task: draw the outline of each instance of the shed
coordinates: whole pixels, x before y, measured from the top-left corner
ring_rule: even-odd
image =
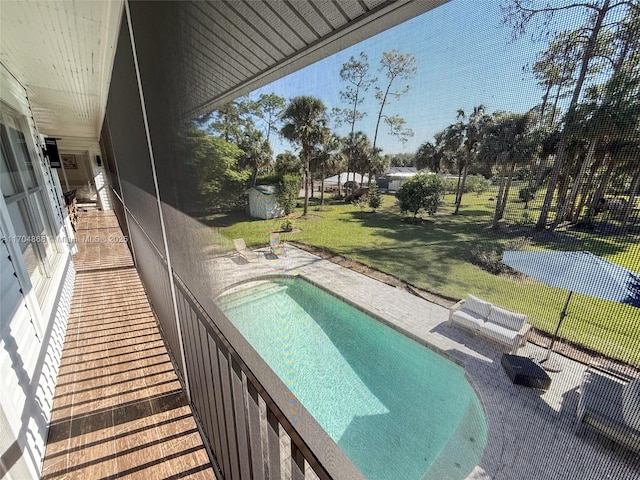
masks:
[[[278,205],[277,198],[277,187],[273,185],[260,185],[253,187],[245,192],[248,196],[249,215],[256,218],[269,219],[280,217],[284,215],[283,209]]]

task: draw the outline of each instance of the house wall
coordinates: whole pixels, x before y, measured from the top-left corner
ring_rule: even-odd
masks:
[[[84,153],[88,155],[88,164],[89,174],[95,186],[97,193],[97,207],[103,210],[111,210],[113,202],[111,193],[108,187],[107,176],[104,163],[100,166],[97,165],[96,157],[100,155],[101,161],[104,157],[98,139],[75,137],[63,137],[58,137],[57,143],[60,153],[71,153],[80,154]],[[85,175],[80,175],[72,170],[67,170],[66,172],[70,185],[85,181]]]
[[[42,154],[42,138],[36,129],[26,91],[4,66],[0,66],[0,96],[3,120],[10,119],[24,137],[24,145],[20,144],[20,155],[26,155],[32,166],[37,193],[16,193],[7,189],[11,179],[4,174],[0,198],[0,376],[2,380],[2,394],[0,398],[0,477],[11,479],[40,478],[55,385],[69,312],[75,270],[71,258],[73,239],[59,183]],[[2,149],[3,161],[7,165],[16,158],[15,142],[11,143],[3,122]],[[25,239],[22,222],[26,218],[16,206],[30,209],[32,223],[28,224],[30,239]],[[40,259],[36,270],[29,267],[34,258]],[[38,212],[37,221],[33,221],[33,212]],[[32,256],[31,252],[39,252],[39,256]]]

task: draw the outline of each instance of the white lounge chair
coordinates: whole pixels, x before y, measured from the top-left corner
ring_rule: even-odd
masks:
[[[243,238],[238,238],[233,240],[236,249],[239,255],[243,258],[248,262],[252,262],[258,258],[258,254],[252,250],[248,249]]]

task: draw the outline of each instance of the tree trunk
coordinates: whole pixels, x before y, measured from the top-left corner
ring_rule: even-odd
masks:
[[[347,183],[349,181],[349,177],[351,169],[351,152],[349,152],[347,158],[347,174],[345,183]],[[345,193],[344,191],[345,197],[348,193],[345,187]]]
[[[557,112],[557,107],[562,89],[562,87],[563,83],[559,83],[558,86],[554,100],[551,117],[550,120],[550,126],[552,126],[555,120]]]
[[[569,174],[563,173],[559,179],[557,190],[556,205],[559,205],[564,202],[568,194],[569,188]]]
[[[498,221],[502,218],[500,215],[500,210],[506,182],[506,167],[507,169],[506,163],[502,163],[500,177],[501,177],[499,189],[498,194],[496,198],[496,208],[494,214],[494,218],[492,224],[492,229],[497,229],[498,225]]]
[[[544,123],[544,115],[548,101],[549,96],[551,89],[553,85],[551,81],[548,81],[546,90],[543,96],[542,100],[543,100],[540,112],[539,123],[541,127]]]
[[[459,168],[457,183],[456,188],[456,195],[455,199],[454,204],[457,205],[460,192],[460,187],[461,183],[462,173],[463,167]]]
[[[591,206],[592,208],[596,208],[597,204],[601,198],[604,198],[606,193],[606,187],[613,172],[615,165],[615,160],[612,158],[610,158],[605,172],[602,177],[597,189],[592,199]]]
[[[460,183],[459,193],[456,200],[456,205],[454,213],[456,215],[458,214],[462,199],[467,176],[468,172],[468,167],[465,163],[462,174],[462,179]]]
[[[304,158],[304,177],[305,175],[304,182],[304,197],[303,216],[306,216],[308,211],[309,197],[309,187],[308,183],[310,176],[310,159],[303,146]]]
[[[626,234],[628,225],[629,218],[634,209],[636,202],[636,197],[640,188],[640,171],[636,170],[632,184],[628,203],[624,211],[620,226],[621,230],[621,234]]]
[[[573,127],[575,111],[582,89],[587,74],[590,61],[594,54],[597,41],[604,20],[609,8],[610,0],[605,0],[603,6],[599,11],[592,31],[584,51],[579,75],[576,81],[576,83],[566,117],[564,127],[562,131],[554,164],[549,180],[549,184],[544,201],[536,227],[538,230],[546,228],[548,216],[551,208],[551,204],[560,173],[566,158],[570,134]]]
[[[581,185],[582,184],[582,180],[593,160],[598,143],[598,139],[593,139],[590,143],[589,149],[578,173],[575,178],[570,192],[566,199],[561,203],[558,203],[558,207],[556,212],[556,216],[552,224],[552,229],[556,228],[558,224],[562,223],[566,219],[568,206],[574,203]]]
[[[386,99],[388,95],[393,79],[392,79],[387,86],[385,93],[381,102],[381,106],[378,115],[374,136],[372,147],[375,149],[377,143],[377,139],[380,121],[381,121],[383,110],[386,103]]]
[[[515,162],[510,165],[508,172],[508,175],[502,199],[501,200],[499,216],[499,220],[503,218],[505,212],[511,185],[514,171],[515,171]]]
[[[604,155],[599,155],[588,177],[584,188],[582,192],[580,200],[573,214],[573,220],[578,222],[582,214],[582,211],[587,202],[587,201],[595,183],[596,175],[598,171],[602,166]]]
[[[542,185],[544,176],[544,172],[545,172],[548,164],[549,156],[550,155],[545,155],[541,157],[540,158],[539,169],[537,177],[535,181],[535,185],[537,189],[538,188]]]
[[[321,190],[320,194],[321,198],[321,206],[324,206],[324,196],[325,190],[324,186],[325,182],[325,172],[324,168],[322,168],[321,173]]]

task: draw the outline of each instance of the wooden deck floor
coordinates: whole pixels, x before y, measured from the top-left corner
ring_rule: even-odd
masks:
[[[177,378],[130,254],[113,212],[82,212],[76,234],[79,250],[74,259],[77,272],[70,316],[56,388],[43,470],[43,480],[141,478],[148,480],[173,478],[206,479],[216,478],[196,425],[186,396]]]

